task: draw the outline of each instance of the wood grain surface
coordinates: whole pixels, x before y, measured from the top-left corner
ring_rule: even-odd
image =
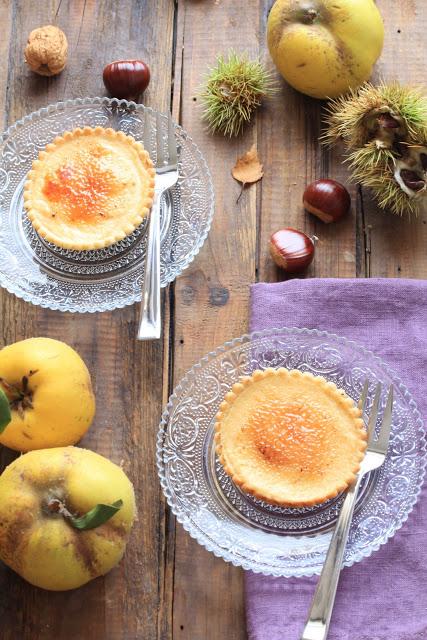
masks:
[[[45,592],[31,587],[4,566],[0,566],[0,639],[9,640],[244,640],[243,572],[208,554],[191,539],[169,514],[158,484],[155,462],[155,437],[162,408],[174,384],[201,355],[247,330],[249,285],[256,280],[276,281],[282,277],[267,254],[268,235],[282,226],[293,226],[319,236],[316,258],[307,276],[326,277],[427,277],[427,215],[411,222],[380,212],[365,192],[348,183],[354,202],[348,219],[336,225],[323,225],[304,212],[300,201],[305,184],[316,178],[330,176],[345,182],[349,181],[338,150],[326,151],[318,145],[323,104],[300,95],[279,80],[280,91],[261,109],[256,120],[237,141],[207,134],[200,118],[198,87],[217,54],[232,48],[259,57],[272,69],[265,43],[266,19],[273,0],[55,0],[0,0],[0,54],[4,63],[0,75],[0,123],[3,129],[27,113],[61,99],[104,94],[101,69],[113,59],[141,57],[152,67],[152,80],[143,102],[160,110],[170,109],[200,147],[212,171],[217,207],[211,233],[195,262],[164,294],[164,339],[145,345],[135,342],[137,306],[105,314],[85,315],[62,314],[36,308],[2,291],[0,295],[1,346],[26,337],[44,335],[64,340],[78,350],[92,371],[97,399],[96,421],[82,444],[124,465],[136,488],[139,516],[123,563],[104,578],[100,578],[77,591],[59,594]],[[386,44],[375,77],[414,83],[424,80],[420,76],[426,53],[427,12],[423,0],[377,1],[386,24]],[[66,32],[69,42],[69,63],[61,75],[50,80],[33,75],[24,65],[23,52],[28,34],[35,27],[54,22]],[[229,174],[236,158],[255,142],[265,169],[263,181],[245,191],[237,205],[239,186]],[[11,451],[0,450],[0,470],[15,457]]]

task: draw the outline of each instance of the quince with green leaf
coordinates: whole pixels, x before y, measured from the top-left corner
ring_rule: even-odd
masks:
[[[91,451],[73,446],[32,451],[18,458],[8,466],[0,477],[0,559],[31,584],[45,589],[57,591],[74,589],[101,575],[105,574],[118,564],[123,556],[136,513],[133,486],[121,468],[102,456]]]

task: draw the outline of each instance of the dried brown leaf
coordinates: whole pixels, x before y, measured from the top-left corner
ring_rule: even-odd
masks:
[[[249,151],[237,159],[236,163],[232,170],[232,175],[237,181],[241,182],[243,186],[259,181],[263,176],[263,167],[259,160],[259,159],[255,145],[253,145]]]

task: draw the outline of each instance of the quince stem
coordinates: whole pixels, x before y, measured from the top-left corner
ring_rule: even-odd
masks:
[[[303,23],[310,25],[315,23],[315,22],[318,17],[318,12],[313,8],[309,8],[307,9],[303,9],[303,14],[301,19]]]
[[[67,522],[74,528],[80,530],[87,530],[95,528],[107,522],[123,505],[123,501],[119,500],[110,505],[101,503],[97,505],[81,517],[76,517],[70,512],[62,501],[57,498],[51,498],[47,504],[48,511],[62,515]]]

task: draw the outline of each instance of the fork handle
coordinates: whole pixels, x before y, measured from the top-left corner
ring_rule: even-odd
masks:
[[[160,207],[162,192],[156,192],[154,201],[150,215],[149,223],[147,249],[145,265],[144,281],[142,294],[140,318],[137,336],[139,340],[144,340],[159,339],[161,334],[160,263]]]
[[[300,640],[325,640],[327,636],[344,555],[356,500],[362,477],[358,473],[357,478],[349,488],[343,504],[340,513],[330,544],[309,612],[308,619]]]

